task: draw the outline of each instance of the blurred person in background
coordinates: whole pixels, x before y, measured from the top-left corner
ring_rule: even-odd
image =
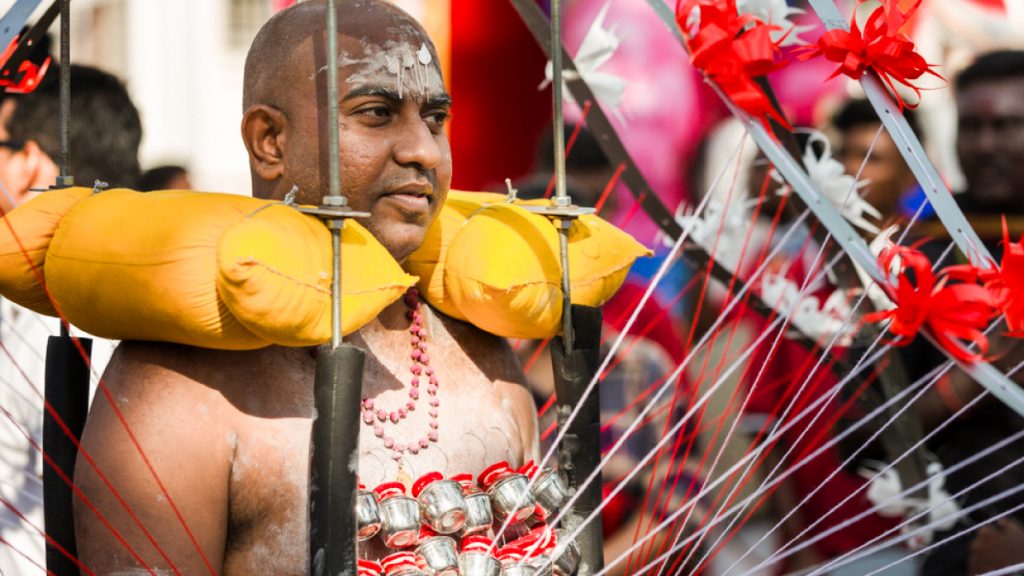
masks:
[[[6,353],[0,355],[0,404],[12,417],[0,419],[0,495],[27,518],[25,522],[7,507],[0,508],[0,536],[8,545],[0,545],[0,570],[7,574],[41,574],[40,566],[45,565],[44,539],[34,528],[43,529],[42,487],[42,457],[23,435],[24,429],[41,445],[43,400],[44,356],[48,336],[59,334],[59,322],[0,299],[0,341]],[[71,65],[71,120],[70,127],[71,173],[79,185],[90,186],[97,180],[119,187],[135,187],[139,176],[138,151],[142,135],[140,117],[121,80],[96,68]],[[59,168],[59,72],[54,65],[34,92],[22,95],[5,95],[0,102],[0,182],[9,206],[1,206],[7,211],[56,184]],[[114,342],[97,340],[93,344],[92,374],[101,374],[113,350]]]
[[[837,159],[842,163],[847,174],[869,182],[863,191],[863,198],[882,214],[880,222],[882,228],[898,215],[912,216],[924,198],[923,192],[917,185],[916,178],[904,160],[892,138],[885,129],[870,102],[863,99],[852,99],[845,103],[832,118],[832,124],[838,134],[838,148]],[[921,133],[913,110],[906,109],[904,115],[915,134]]]
[[[149,169],[143,172],[139,180],[138,190],[144,192],[160,190],[189,190],[193,189],[189,173],[185,167],[177,165],[164,165]]]
[[[1024,227],[1024,51],[999,51],[981,55],[958,76],[954,84],[958,118],[957,150],[968,188],[955,198],[998,264],[1002,257],[1002,217],[1006,216],[1011,241],[1020,240]],[[950,423],[945,421],[983,391],[982,387],[955,368],[933,386],[917,407],[927,430],[946,425],[930,444],[946,469],[1024,429],[1024,419],[990,394]],[[948,531],[936,534],[936,542],[964,530],[968,532],[931,551],[921,573],[930,576],[977,574],[1024,562],[1024,512],[1019,511],[977,530],[966,530],[1024,503],[1024,497],[1018,492],[973,512]],[[1024,485],[1024,467],[1012,463],[1024,456],[1024,446],[1019,440],[956,472],[946,475],[946,490],[953,495],[993,474],[995,475],[957,500],[962,509]],[[1021,340],[1007,340],[997,335],[1006,329],[1002,325],[990,334],[995,365],[1005,372],[1024,360]],[[949,245],[949,235],[939,225],[927,229],[936,240],[923,248],[935,258]],[[929,347],[916,363],[926,371],[946,358]],[[1024,380],[1019,371],[1013,379],[1020,385]],[[941,265],[953,263],[948,257]]]

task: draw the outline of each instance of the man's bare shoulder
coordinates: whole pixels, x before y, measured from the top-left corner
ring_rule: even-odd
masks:
[[[271,347],[248,351],[234,351],[216,350],[169,343],[126,341],[117,348],[103,376],[110,388],[131,396],[141,396],[150,401],[179,401],[186,397],[211,395],[232,405],[239,411],[257,416],[269,416],[268,412],[287,408],[294,402],[280,400],[294,397],[295,388],[304,382],[300,374],[312,371],[312,357],[304,350]]]

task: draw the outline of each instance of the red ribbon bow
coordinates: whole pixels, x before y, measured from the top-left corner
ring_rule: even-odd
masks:
[[[855,16],[851,20],[850,30],[831,30],[822,35],[817,45],[808,47],[801,56],[802,60],[822,55],[829,60],[840,64],[829,79],[843,74],[858,81],[867,69],[873,69],[890,88],[900,107],[916,107],[905,102],[896,90],[896,83],[908,87],[919,97],[920,89],[911,82],[926,74],[945,80],[942,76],[935,72],[922,56],[916,52],[914,43],[900,30],[920,4],[918,0],[905,13],[895,0],[882,0],[882,4],[870,14],[862,32]]]
[[[998,313],[994,299],[986,288],[978,284],[979,270],[967,265],[951,266],[944,269],[936,276],[927,257],[913,248],[894,246],[884,250],[879,259],[883,271],[890,271],[895,260],[899,258],[898,282],[896,286],[882,285],[896,305],[895,309],[876,312],[865,315],[865,322],[891,321],[887,329],[896,337],[892,344],[903,346],[909,344],[923,328],[927,328],[941,346],[958,360],[971,363],[981,360],[988,351],[989,343],[983,331]],[[975,345],[980,352],[972,352],[970,345]],[[962,282],[957,284],[947,284],[951,280]]]
[[[687,35],[687,45],[694,66],[702,70],[738,107],[767,125],[769,117],[788,129],[792,128],[776,109],[754,79],[784,67],[789,62],[781,56],[781,40],[772,41],[771,32],[782,28],[767,25],[747,14],[739,15],[734,0],[681,0],[677,5],[677,23]],[[691,31],[688,21],[695,14],[700,18],[695,31]]]
[[[1004,249],[1001,265],[998,269],[994,268],[980,273],[982,281],[992,295],[996,305],[1005,316],[1010,336],[1018,337],[1024,337],[1024,236],[1016,243],[1011,242],[1007,225],[1004,217],[1003,224],[1003,241]]]

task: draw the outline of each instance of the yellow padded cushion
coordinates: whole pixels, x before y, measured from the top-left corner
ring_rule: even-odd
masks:
[[[50,291],[71,323],[100,337],[175,342],[217,349],[254,349],[274,343],[290,345],[318,344],[330,339],[329,331],[323,332],[321,316],[330,317],[329,299],[316,297],[331,278],[329,236],[321,222],[275,203],[236,195],[174,191],[141,193],[124,190],[111,190],[84,200],[63,218],[51,243],[44,270]],[[388,288],[403,282],[411,286],[415,280],[401,272],[396,262],[390,270],[380,255],[384,248],[356,233],[354,250],[376,249],[374,279],[391,272],[398,278],[386,278],[380,283]],[[379,309],[361,312],[362,317],[373,317],[398,296],[387,290]],[[268,308],[276,308],[277,320],[250,331],[268,316]],[[267,306],[271,293],[281,300]]]
[[[231,227],[220,243],[218,289],[221,296],[238,319],[249,331],[271,342],[289,346],[305,346],[327,342],[331,335],[331,312],[332,251],[330,234],[323,223],[283,205],[272,205]],[[362,226],[353,220],[347,220],[342,235],[342,333],[348,334],[364,326],[417,282],[416,278],[405,273],[380,243]]]
[[[450,302],[444,287],[444,266],[448,249],[452,240],[468,218],[483,206],[505,202],[506,196],[494,193],[478,192],[467,192],[451,190],[436,219],[427,233],[421,246],[406,259],[404,267],[408,272],[419,277],[418,288],[423,297],[433,306],[450,317],[466,321],[461,312]]]
[[[40,281],[44,277],[44,266],[50,243],[59,222],[76,204],[91,195],[91,189],[78,187],[49,191],[41,194],[12,211],[0,224],[0,294],[18,304],[41,314],[56,316],[56,312]]]
[[[449,300],[468,321],[484,330],[504,337],[527,338],[548,338],[560,333],[562,307],[561,268],[557,230],[549,219],[511,204],[494,204],[479,209],[460,227],[447,250],[444,271],[444,286]],[[627,234],[595,216],[589,215],[574,221],[569,233],[570,290],[573,304],[601,306],[618,290],[636,258],[652,254]]]

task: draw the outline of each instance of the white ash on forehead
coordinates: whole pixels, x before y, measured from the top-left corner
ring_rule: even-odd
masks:
[[[430,49],[424,41],[414,42],[388,40],[383,45],[365,40],[359,41],[363,52],[357,56],[343,51],[339,60],[339,67],[352,69],[344,81],[349,86],[367,85],[394,86],[396,92],[401,98],[408,92],[414,95],[424,96],[431,93],[439,93],[445,90],[440,70]],[[317,70],[317,74],[327,71],[326,65]]]

